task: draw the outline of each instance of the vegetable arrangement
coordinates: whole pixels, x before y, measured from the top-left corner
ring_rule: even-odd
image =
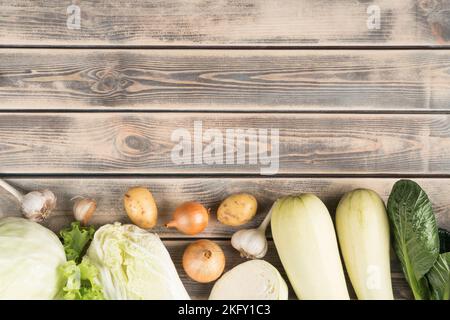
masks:
[[[416,299],[450,300],[450,232],[438,228],[430,200],[418,184],[410,180],[400,180],[394,186],[387,202],[387,210],[380,196],[372,190],[357,189],[344,194],[336,209],[336,231],[327,207],[316,195],[308,194],[282,197],[275,202],[259,227],[250,229],[241,226],[251,221],[256,215],[258,206],[256,198],[249,194],[241,193],[230,195],[217,208],[217,221],[237,229],[230,242],[243,258],[252,259],[242,263],[223,274],[227,264],[224,253],[218,244],[204,238],[193,242],[186,247],[182,259],[182,266],[187,276],[198,283],[214,283],[209,299],[262,299],[283,300],[288,298],[287,285],[277,269],[263,259],[268,249],[266,230],[270,223],[276,250],[298,299],[350,299],[344,275],[344,265],[358,299],[393,299],[390,265],[391,235],[393,247],[400,261],[406,278]],[[0,218],[0,299],[56,299],[79,300],[124,299],[190,299],[164,244],[157,235],[148,231],[158,224],[158,208],[151,192],[146,187],[135,187],[128,190],[123,197],[124,208],[132,224],[113,223],[102,226],[96,231],[89,223],[97,208],[96,200],[77,196],[73,208],[74,223],[60,231],[60,239],[51,231],[37,223],[49,217],[56,204],[56,197],[50,190],[34,191],[24,195],[0,178],[0,185],[18,200],[25,218]],[[210,220],[210,211],[200,203],[191,201],[178,206],[165,226],[187,235],[198,235],[206,229]]]

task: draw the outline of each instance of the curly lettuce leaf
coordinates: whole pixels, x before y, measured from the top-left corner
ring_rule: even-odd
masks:
[[[61,266],[61,272],[66,285],[63,287],[62,298],[65,300],[105,300],[102,287],[99,280],[99,270],[90,262],[88,258],[83,258],[82,262],[78,265],[72,260]]]
[[[88,243],[92,240],[95,232],[94,226],[82,227],[79,222],[72,222],[70,227],[63,229],[60,233],[66,255],[68,261],[73,260],[77,263],[80,263]]]
[[[394,239],[394,248],[402,266],[406,278],[411,288],[416,299],[429,299],[431,296],[429,285],[426,275],[434,265],[439,255],[439,242],[437,224],[430,200],[424,190],[416,183],[410,180],[400,180],[394,186],[389,197],[387,207],[389,217],[393,231]]]

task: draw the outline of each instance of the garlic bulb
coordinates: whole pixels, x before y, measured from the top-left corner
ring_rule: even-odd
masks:
[[[245,229],[237,232],[233,235],[231,242],[233,247],[240,252],[242,257],[250,258],[251,259],[260,258],[264,257],[267,251],[267,243],[265,235],[261,230],[257,229]]]
[[[18,190],[2,179],[0,179],[0,187],[1,187],[13,195],[19,203],[21,207],[22,212],[25,217],[33,221],[38,222],[45,220],[56,206],[57,199],[53,192],[49,190],[37,191],[33,191],[23,195],[23,193]]]
[[[271,210],[269,212],[259,227],[254,229],[245,229],[237,231],[232,237],[231,242],[232,246],[241,253],[241,256],[247,258],[252,259],[256,259],[263,258],[267,252],[268,246],[267,240],[265,234],[268,225],[270,221],[271,215]]]
[[[51,212],[56,206],[56,196],[49,190],[44,190],[42,191],[33,191],[25,195],[22,202],[21,207],[22,211],[26,218],[36,222],[40,222],[44,220],[49,216]]]
[[[93,199],[81,197],[76,197],[71,200],[76,200],[73,207],[73,211],[75,219],[85,225],[88,223],[91,218],[97,207],[97,202]]]

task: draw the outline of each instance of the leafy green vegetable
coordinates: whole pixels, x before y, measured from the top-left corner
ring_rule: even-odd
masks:
[[[9,299],[27,300],[34,299],[54,299],[57,294],[61,291],[61,277],[58,271],[60,266],[64,264],[66,260],[63,247],[57,236],[53,232],[39,224],[26,219],[15,217],[9,217],[5,218],[0,218],[0,300]]]
[[[63,229],[60,233],[62,239],[64,248],[66,255],[68,261],[73,260],[77,263],[80,263],[84,252],[87,245],[93,238],[95,231],[94,226],[86,227],[81,227],[79,222],[72,222],[70,227]]]
[[[98,229],[86,255],[95,266],[100,270],[99,277],[104,290],[105,298],[113,300],[131,299],[136,300],[172,299],[183,300],[190,298],[180,279],[169,253],[158,236],[134,225],[123,225],[116,223],[102,226]]]
[[[426,194],[418,184],[410,180],[400,180],[395,184],[388,200],[387,209],[394,236],[394,248],[399,259],[402,265],[403,271],[416,299],[429,299],[431,295],[427,278],[425,276],[435,264],[439,254],[439,243],[437,226],[431,203]]]
[[[69,300],[104,300],[103,288],[99,279],[99,269],[86,257],[82,258],[87,248],[88,243],[93,239],[95,231],[94,227],[81,227],[79,222],[73,222],[70,227],[63,229],[60,233],[62,239],[65,252],[68,262],[60,267],[60,272],[63,279],[64,286],[61,293],[62,299]]]
[[[78,265],[72,260],[61,266],[61,272],[66,282],[63,289],[62,298],[66,300],[104,300],[103,289],[99,280],[99,270],[90,262],[88,258],[84,258],[80,264]]]
[[[427,278],[430,284],[432,290],[431,294],[431,298],[435,300],[449,300],[450,298],[450,252],[448,253],[440,254],[434,265],[428,274],[427,273]]]

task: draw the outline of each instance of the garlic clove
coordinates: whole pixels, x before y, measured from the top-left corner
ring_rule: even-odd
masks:
[[[264,233],[259,229],[245,229],[236,232],[232,237],[231,242],[232,246],[241,253],[241,256],[247,258],[252,259],[256,259],[264,257],[267,252],[268,247],[267,240]]]
[[[74,216],[76,220],[81,222],[85,226],[89,221],[94,213],[97,207],[97,202],[93,199],[88,198],[78,197],[74,204],[73,209]]]
[[[55,195],[49,190],[45,190],[41,191],[34,191],[30,192],[24,196],[21,206],[22,211],[26,218],[36,222],[41,222],[47,218],[56,206],[57,199]]]

